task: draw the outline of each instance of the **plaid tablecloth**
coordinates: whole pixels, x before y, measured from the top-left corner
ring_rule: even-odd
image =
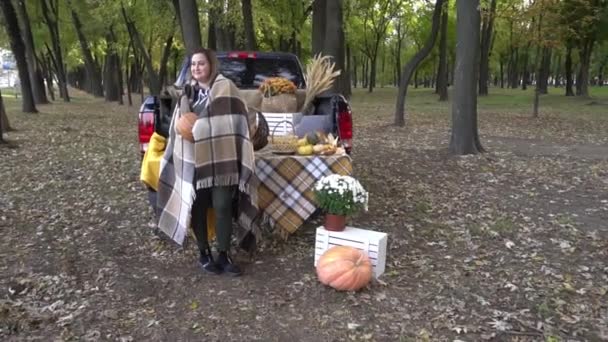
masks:
[[[316,210],[312,190],[315,182],[325,175],[334,174],[348,175],[352,174],[352,165],[351,158],[347,155],[317,156],[280,156],[268,153],[256,153],[256,174],[260,181],[260,185],[258,189],[258,204],[273,229],[277,229],[284,236],[294,233]]]

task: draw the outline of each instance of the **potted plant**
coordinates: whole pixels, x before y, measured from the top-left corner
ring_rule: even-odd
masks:
[[[350,176],[345,176],[333,174],[322,178],[315,184],[313,191],[318,207],[325,212],[325,229],[335,231],[341,231],[345,229],[346,217],[351,215],[362,209],[367,211],[368,207],[368,193],[356,179]]]
[[[261,107],[262,112],[291,113],[297,111],[297,99],[295,94],[297,87],[292,81],[282,77],[271,77],[266,79],[260,84],[259,89],[263,96]]]

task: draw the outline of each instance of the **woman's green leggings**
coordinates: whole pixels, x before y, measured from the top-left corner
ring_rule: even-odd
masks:
[[[232,202],[235,186],[225,186],[197,190],[195,200],[192,206],[192,225],[199,249],[204,254],[209,248],[209,244],[207,236],[207,208],[213,208],[215,212],[215,227],[219,251],[228,251],[230,247],[230,242],[232,231],[232,223],[233,211]]]

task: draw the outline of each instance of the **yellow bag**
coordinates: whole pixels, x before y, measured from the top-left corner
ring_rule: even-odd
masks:
[[[208,241],[212,241],[215,237],[216,236],[215,225],[215,216],[214,209],[212,208],[208,208],[207,211],[207,231]]]
[[[207,211],[207,235],[208,241],[212,241],[216,236],[215,225],[215,216],[214,209],[212,208],[208,208]],[[196,241],[196,237],[191,227],[189,231],[191,237]]]
[[[158,190],[158,185],[160,173],[160,163],[163,156],[166,145],[166,139],[162,136],[154,132],[150,140],[148,147],[144,155],[141,168],[140,179],[143,183],[156,191]]]

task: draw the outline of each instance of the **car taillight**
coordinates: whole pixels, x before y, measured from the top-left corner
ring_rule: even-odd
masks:
[[[243,58],[241,59],[250,58],[256,58],[256,53],[251,52],[235,51],[237,52],[232,52],[228,53],[228,57],[231,58]]]
[[[339,139],[344,147],[347,153],[350,153],[352,148],[353,127],[352,122],[352,114],[350,110],[346,104],[341,104],[337,119]]]
[[[139,112],[138,135],[140,148],[140,152],[143,153],[146,151],[149,142],[154,131],[154,112]]]

